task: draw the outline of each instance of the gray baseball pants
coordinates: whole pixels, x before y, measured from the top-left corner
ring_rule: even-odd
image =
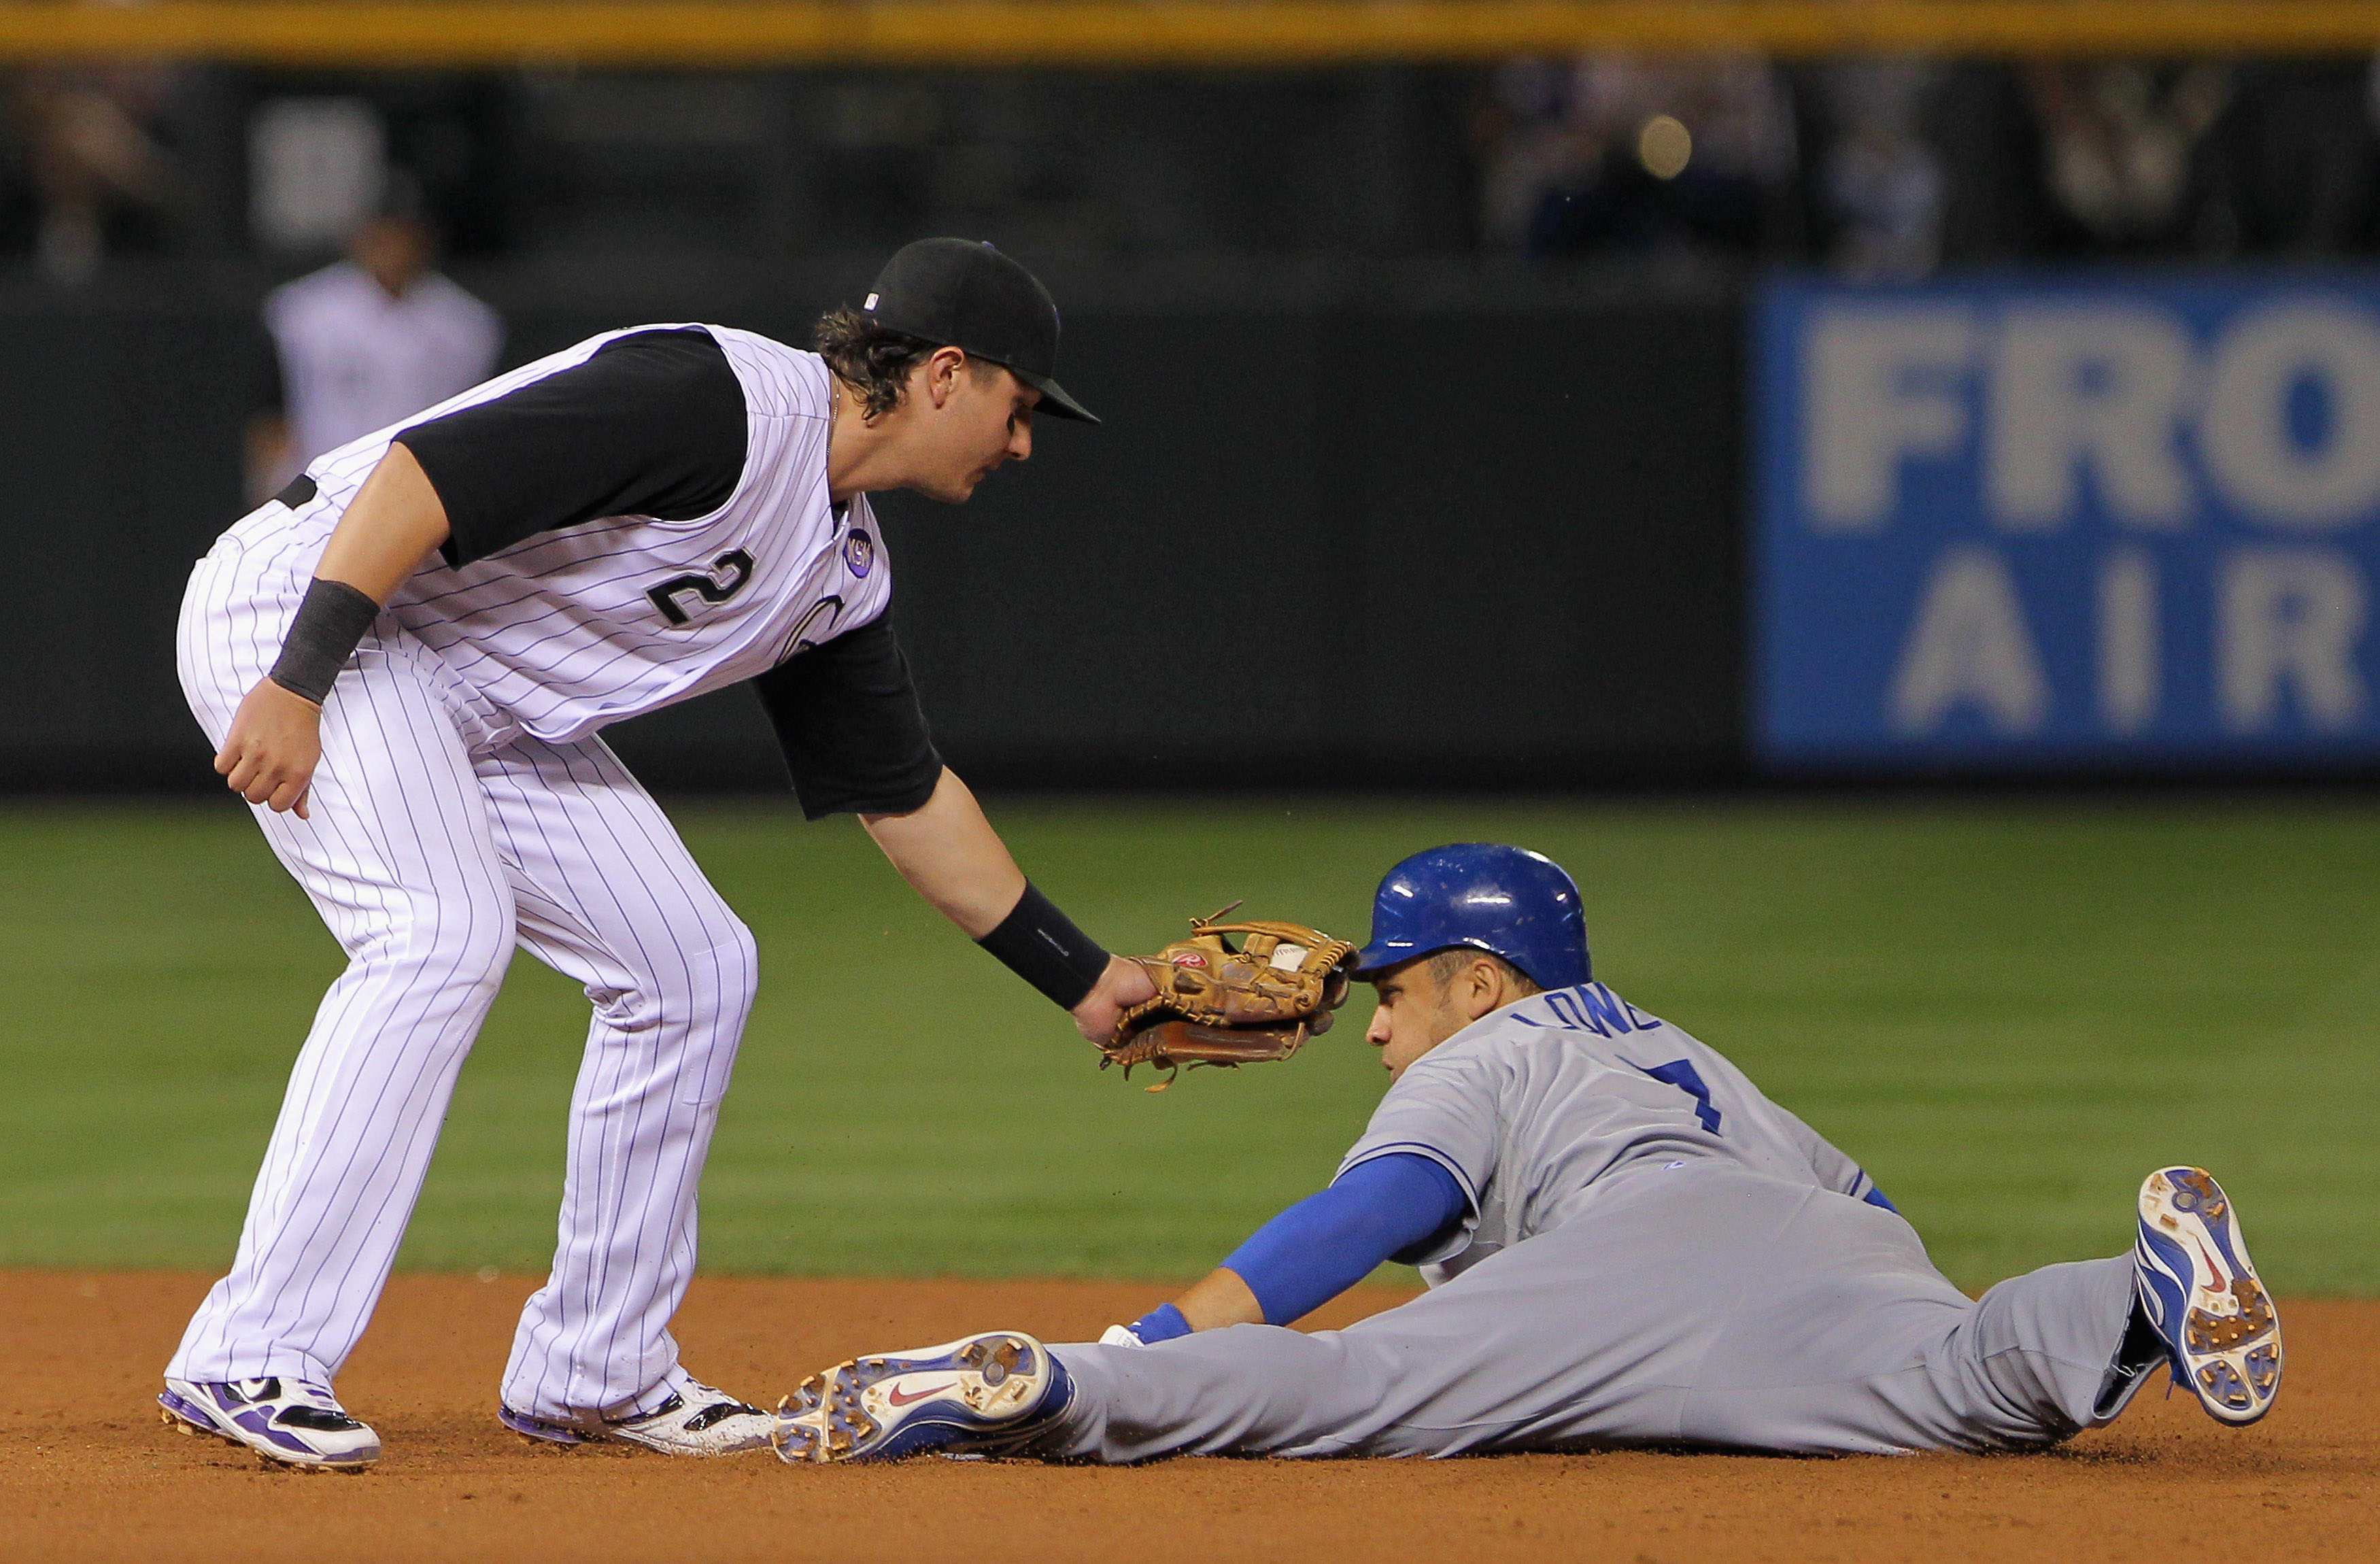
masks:
[[[1663,1444],[1810,1454],[2043,1448],[2098,1423],[2093,1408],[2122,1339],[2134,1294],[2128,1257],[2050,1266],[1967,1299],[1934,1268],[1911,1225],[1887,1210],[1718,1160],[1622,1172],[1571,1221],[1492,1255],[1426,1295],[1343,1329],[1307,1334],[1269,1326],[1237,1326],[1137,1349],[1068,1344],[1052,1349],[1075,1385],[1070,1409],[1032,1449],[1041,1454],[1122,1463],[1172,1453],[1401,1456]]]

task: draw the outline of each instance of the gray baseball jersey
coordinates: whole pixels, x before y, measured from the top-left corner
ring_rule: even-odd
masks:
[[[1048,1455],[1124,1462],[1172,1452],[1399,1455],[1670,1444],[1816,1453],[2037,1448],[2114,1415],[2099,1400],[2132,1305],[2128,1258],[2047,1267],[1970,1300],[1933,1267],[1912,1227],[1876,1199],[1864,1173],[1714,1050],[1592,982],[1509,1005],[1443,1043],[1403,1072],[1342,1166],[1397,1152],[1430,1157],[1456,1177],[1470,1206],[1454,1228],[1402,1258],[1420,1262],[1430,1292],[1339,1332],[1241,1325],[1140,1346],[1055,1346],[1074,1382],[1074,1400],[1032,1448]]]
[[[1495,1012],[1444,1042],[1410,1066],[1391,1087],[1339,1171],[1380,1155],[1424,1154],[1453,1173],[1471,1206],[1461,1225],[1420,1252],[1401,1255],[1435,1286],[1501,1250],[1570,1220],[1589,1202],[1597,1181],[1636,1161],[1717,1158],[1733,1161],[1766,1176],[1862,1198],[1875,1188],[1862,1169],[1788,1110],[1774,1103],[1718,1051],[1624,1000],[1599,982],[1536,996]]]

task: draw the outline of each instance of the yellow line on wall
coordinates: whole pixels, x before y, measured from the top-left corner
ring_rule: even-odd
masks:
[[[1613,49],[1677,52],[1754,50],[1790,57],[1873,50],[1992,55],[2358,52],[2380,46],[2380,0],[783,0],[596,3],[447,0],[166,0],[133,6],[53,2],[0,5],[0,60],[153,55],[286,64],[505,65],[532,61],[717,67],[814,64],[929,66],[1173,66],[1475,60],[1515,54]]]

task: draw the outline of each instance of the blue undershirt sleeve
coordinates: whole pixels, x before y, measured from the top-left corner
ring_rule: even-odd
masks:
[[[1289,1324],[1354,1285],[1384,1261],[1433,1237],[1464,1213],[1468,1205],[1455,1178],[1435,1159],[1415,1154],[1395,1153],[1370,1158],[1347,1170],[1332,1185],[1278,1214],[1221,1263],[1249,1285],[1270,1325]]]
[[[1143,1345],[1151,1345],[1194,1333],[1186,1319],[1173,1303],[1167,1302],[1148,1312],[1129,1328]]]

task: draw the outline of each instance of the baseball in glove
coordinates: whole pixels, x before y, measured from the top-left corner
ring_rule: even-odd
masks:
[[[1151,976],[1156,996],[1123,1012],[1115,1041],[1104,1047],[1101,1066],[1150,1064],[1168,1072],[1166,1079],[1146,1089],[1161,1091],[1183,1067],[1278,1061],[1293,1056],[1309,1037],[1327,1030],[1348,993],[1354,946],[1305,925],[1278,921],[1220,922],[1241,903],[1234,903],[1208,918],[1192,918],[1192,934],[1152,955],[1132,957]]]

